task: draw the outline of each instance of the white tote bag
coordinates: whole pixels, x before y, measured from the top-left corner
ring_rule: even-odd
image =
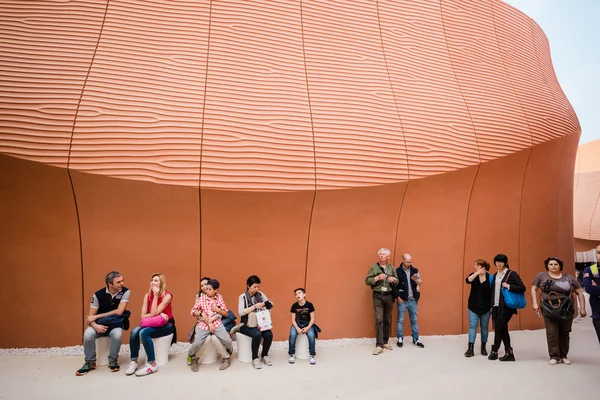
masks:
[[[266,309],[262,309],[262,310],[256,312],[257,321],[258,325],[258,330],[263,331],[271,330],[273,326],[270,314],[270,311]]]

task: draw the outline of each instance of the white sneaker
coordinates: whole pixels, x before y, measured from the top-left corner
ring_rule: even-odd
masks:
[[[309,361],[311,365],[315,365],[316,363],[316,361],[315,356],[311,355],[309,358]]]
[[[272,366],[272,362],[269,356],[264,356],[263,358],[262,356],[262,361],[265,365],[270,366]]]
[[[129,375],[133,375],[136,371],[138,367],[138,362],[136,361],[131,361],[128,366],[125,373],[129,376]]]
[[[157,366],[152,366],[151,364],[147,363],[146,364],[143,369],[138,370],[135,374],[137,376],[144,376],[157,372],[158,368]]]
[[[289,355],[288,361],[290,364],[294,364],[295,362],[295,355],[293,354],[291,355]]]
[[[559,362],[555,359],[550,359],[549,362],[550,365],[555,365]]]
[[[262,367],[260,359],[256,358],[257,359],[252,360],[252,366],[256,369],[261,369]]]
[[[566,358],[562,358],[562,362],[566,365],[571,365],[571,361]]]

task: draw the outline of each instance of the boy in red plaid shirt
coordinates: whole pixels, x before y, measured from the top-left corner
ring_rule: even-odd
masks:
[[[198,360],[196,354],[211,333],[216,336],[226,349],[227,353],[223,355],[220,370],[228,368],[230,364],[230,356],[233,351],[233,347],[231,337],[222,324],[221,317],[228,317],[227,308],[221,295],[215,291],[221,286],[217,280],[212,279],[207,282],[205,291],[197,299],[191,311],[192,316],[200,319],[195,329],[195,339],[188,352],[188,362],[191,366],[192,371],[198,372]]]

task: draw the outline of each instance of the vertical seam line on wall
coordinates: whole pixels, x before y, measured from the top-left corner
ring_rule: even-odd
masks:
[[[442,2],[442,0],[439,1],[440,7],[440,12],[442,23],[442,27],[444,35],[444,41],[446,46],[448,57],[456,82],[458,88],[466,108],[472,125],[477,149],[478,153],[479,162],[482,163],[481,151],[479,143],[478,136],[476,129],[475,124],[472,117],[469,106],[467,102],[460,84],[454,65],[449,47],[445,24]]]
[[[306,57],[306,53],[304,33],[303,14],[303,2],[300,0],[299,4],[300,10],[300,22],[303,58],[305,78],[310,121],[311,127],[313,151],[314,175],[314,185],[313,196],[309,220],[307,235],[306,255],[305,260],[304,287],[305,289],[307,285],[308,264],[310,240],[313,216],[317,193],[317,168],[316,151],[315,134],[313,116],[309,85]]]
[[[75,127],[83,96],[95,58],[101,39],[107,15],[110,0],[107,0],[97,40],[84,81],[77,104],[73,120],[69,145],[67,163],[67,172],[73,196],[77,220],[79,242],[80,262],[81,284],[81,307],[82,305],[81,315],[82,329],[85,319],[85,290],[84,267],[84,262],[82,242],[82,234],[80,216],[78,205],[76,192],[71,174],[70,165],[71,153]]]
[[[411,181],[409,180],[406,185],[404,191],[400,205],[400,209],[398,214],[396,232],[395,236],[393,253],[394,255],[392,259],[392,261],[395,266],[395,260],[397,249],[397,243],[398,239],[399,227],[400,219],[406,194],[408,189],[408,187]]]
[[[490,0],[490,2],[492,13],[492,18],[494,30],[494,34],[498,48],[502,64],[505,71],[511,90],[515,95],[525,118],[528,128],[530,136],[531,146],[534,146],[533,135],[527,114],[523,106],[520,98],[514,87],[514,85],[511,79],[503,56],[501,47],[499,41],[496,24],[494,6],[494,0]]]
[[[523,206],[524,190],[527,173],[529,169],[530,159],[533,151],[533,147],[528,149],[529,153],[527,159],[525,170],[522,183],[521,192],[519,212],[519,227],[518,231],[517,254],[517,264],[520,270],[521,260],[521,238],[522,222]],[[521,313],[518,314],[519,320],[519,329],[521,329]]]
[[[84,92],[88,82],[89,77],[99,46],[103,32],[109,6],[110,0],[107,0],[101,25],[97,40],[90,62],[80,94],[77,104],[75,112],[71,131],[71,135],[69,145],[68,157],[67,164],[67,169],[71,168],[70,167],[70,162],[72,146],[75,128],[78,115]]]
[[[203,149],[204,124],[205,120],[205,112],[207,95],[208,77],[210,46],[212,21],[213,1],[209,0],[209,15],[208,26],[207,45],[205,69],[205,77],[204,90],[202,104],[202,112],[200,138],[200,148],[198,185],[199,225],[199,265],[197,281],[198,289],[200,291],[200,279],[202,275],[202,244],[203,240],[202,231],[202,171]]]
[[[468,225],[469,217],[471,202],[475,184],[480,170],[481,164],[478,164],[477,167],[470,192],[467,207],[467,211],[465,221],[464,239],[463,252],[463,259],[461,273],[461,279],[464,275],[464,271],[466,258],[467,236]],[[462,306],[461,310],[465,310],[464,303],[464,285],[462,285],[461,296],[461,302]],[[461,332],[463,332],[464,322],[464,311],[461,314]]]
[[[381,24],[379,5],[379,1],[378,0],[374,3],[376,4],[377,20],[383,59],[386,72],[390,86],[390,88],[398,116],[405,149],[406,161],[408,177],[408,181],[411,179],[409,158],[408,153],[406,139],[406,135],[403,127],[403,123],[397,99],[389,70],[389,69],[384,43]]]
[[[70,169],[67,168],[67,172],[73,196],[76,214],[77,220],[78,233],[79,243],[80,263],[81,281],[81,289],[82,321],[82,325],[85,320],[85,286],[84,275],[83,260],[82,237],[81,224],[76,193],[73,182]]]

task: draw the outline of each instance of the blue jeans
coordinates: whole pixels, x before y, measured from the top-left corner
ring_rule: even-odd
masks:
[[[152,338],[157,338],[169,335],[174,332],[174,325],[169,323],[161,327],[149,327],[143,328],[140,326],[135,327],[130,334],[130,342],[131,360],[135,362],[138,358],[140,346],[140,339],[144,347],[147,357],[147,362],[151,363],[155,362],[155,353]]]
[[[315,346],[316,342],[314,327],[312,327],[307,331],[306,335],[308,339],[309,345],[309,354],[314,357],[316,354]],[[298,334],[294,326],[291,326],[289,340],[289,349],[288,353],[291,355],[295,354],[295,347],[296,341]]]
[[[397,322],[397,339],[403,338],[403,332],[405,313],[408,308],[412,334],[413,343],[417,341],[419,337],[418,328],[417,317],[418,307],[417,303],[415,299],[409,299],[401,303],[397,304],[397,311],[398,315]]]
[[[481,331],[481,343],[487,343],[488,336],[489,330],[488,331],[490,316],[491,318],[491,312],[481,315],[477,314],[468,309],[469,328],[468,339],[469,343],[474,343],[476,339],[477,333],[478,324],[480,325]]]

